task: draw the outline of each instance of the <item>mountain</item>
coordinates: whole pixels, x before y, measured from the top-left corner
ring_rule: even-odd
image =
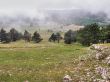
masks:
[[[88,11],[77,9],[75,10],[49,10],[48,12],[49,16],[48,20],[49,18],[51,22],[52,21],[62,24],[74,24],[83,25],[92,23],[97,22],[97,23],[101,23],[105,22],[108,18],[106,13],[102,12],[94,13],[92,13]]]
[[[60,10],[45,10],[41,12],[39,12],[39,15],[33,16],[35,17],[30,16],[25,13],[11,16],[4,15],[0,15],[0,28],[14,28],[23,29],[23,28],[25,29],[38,27],[39,28],[43,27],[48,28],[48,27],[53,28],[64,26],[72,25],[72,24],[76,25],[80,25],[82,26],[88,24],[94,23],[95,22],[101,24],[110,23],[107,21],[110,21],[107,16],[107,14],[103,12],[93,13],[92,13],[88,11],[77,9],[73,9],[65,10],[67,9],[64,9]]]

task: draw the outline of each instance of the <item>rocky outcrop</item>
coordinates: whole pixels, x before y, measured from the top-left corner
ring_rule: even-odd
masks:
[[[72,78],[70,75],[65,75],[63,79],[63,82],[110,82],[110,66],[109,68],[110,64],[110,47],[103,45],[95,45],[95,44],[91,46],[90,49],[87,50],[90,50],[89,55],[87,55],[84,57],[79,58],[76,62],[77,62],[77,66],[76,64],[74,69],[73,67],[73,70],[71,76],[72,74]],[[71,71],[69,72],[71,73]]]
[[[89,48],[95,53],[90,55],[94,55],[95,60],[97,60],[103,65],[108,65],[109,67],[110,63],[110,47],[109,47],[102,45],[93,45]],[[96,69],[95,67],[95,72],[101,76],[102,80],[99,80],[98,82],[110,82],[110,68],[108,67],[99,66],[97,65]],[[97,81],[96,81],[96,82],[97,82]]]
[[[103,59],[107,60],[106,59],[109,61],[110,60],[109,55],[110,57],[110,48],[106,46],[102,45],[92,45],[90,48],[91,50],[95,52],[96,53],[92,55],[95,55],[95,59],[100,60],[105,60]]]

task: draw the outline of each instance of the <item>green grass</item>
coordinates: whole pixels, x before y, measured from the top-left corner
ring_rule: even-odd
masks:
[[[81,46],[81,45],[76,43],[71,45],[67,45],[63,43],[52,43],[46,42],[44,39],[44,41],[38,44],[30,43],[26,43],[23,41],[19,41],[14,43],[6,44],[0,44],[0,82],[23,82],[27,80],[30,82],[62,82],[62,78],[63,78],[65,74],[72,74],[69,72],[73,70],[73,68],[78,64],[74,62],[78,59],[80,58],[78,57],[84,56],[87,54],[87,50],[86,47]]]

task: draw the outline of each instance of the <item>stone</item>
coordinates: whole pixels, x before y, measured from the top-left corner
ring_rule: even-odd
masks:
[[[63,82],[72,82],[72,80],[70,76],[69,75],[65,75],[63,79]]]

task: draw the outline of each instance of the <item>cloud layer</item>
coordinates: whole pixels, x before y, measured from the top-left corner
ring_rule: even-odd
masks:
[[[52,9],[72,9],[70,8],[77,9],[83,9],[88,10],[94,12],[103,11],[109,13],[110,11],[109,4],[110,6],[110,0],[0,0],[0,13],[2,14],[6,13],[4,14],[20,13],[20,12],[25,13],[31,13],[29,14],[33,15],[33,13],[37,13],[37,10]]]

